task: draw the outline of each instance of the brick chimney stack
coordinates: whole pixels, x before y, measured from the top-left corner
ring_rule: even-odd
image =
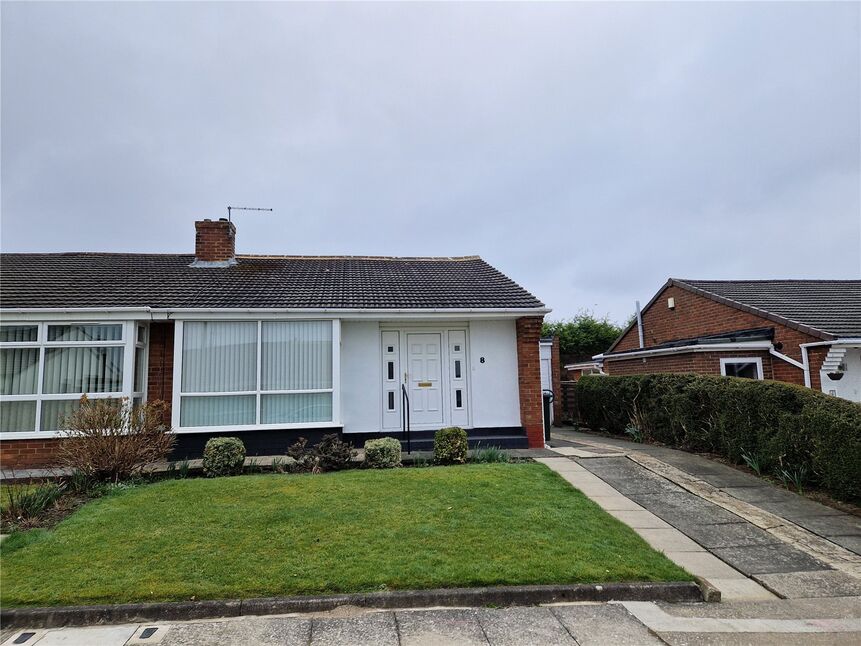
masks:
[[[196,233],[195,246],[195,259],[194,266],[225,266],[235,264],[235,245],[236,227],[226,219],[223,218],[215,221],[207,219],[195,222]]]

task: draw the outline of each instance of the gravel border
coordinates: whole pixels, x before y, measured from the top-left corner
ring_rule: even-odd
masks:
[[[0,623],[4,628],[54,628],[66,626],[194,620],[199,619],[328,611],[344,605],[385,609],[448,606],[469,607],[531,605],[565,602],[649,601],[680,602],[702,602],[711,596],[695,582],[643,583],[642,582],[597,584],[509,586],[395,591],[319,596],[295,596],[253,599],[206,600],[200,601],[0,609]]]

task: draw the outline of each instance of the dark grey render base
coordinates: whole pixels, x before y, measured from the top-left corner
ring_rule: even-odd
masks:
[[[342,428],[330,428],[288,429],[272,429],[249,431],[228,431],[197,433],[178,433],[175,446],[170,456],[170,460],[198,459],[202,457],[205,445],[208,440],[215,437],[239,437],[245,445],[247,455],[251,456],[266,455],[284,455],[289,447],[301,437],[306,438],[310,444],[317,444],[324,435],[334,433],[343,437]]]
[[[63,626],[173,621],[252,615],[263,615],[326,611],[345,605],[375,608],[415,608],[441,606],[499,606],[532,605],[559,602],[655,601],[676,602],[700,602],[705,599],[701,590],[694,582],[634,583],[513,586],[419,590],[316,596],[301,596],[255,599],[60,607],[4,609],[0,613],[0,621],[4,628],[51,628]]]
[[[197,459],[202,457],[205,444],[210,438],[234,436],[243,440],[248,456],[259,456],[284,455],[287,449],[301,437],[306,438],[310,444],[317,444],[324,435],[335,433],[357,448],[361,448],[366,440],[384,437],[393,437],[401,441],[406,451],[406,439],[402,431],[379,433],[344,433],[342,427],[333,428],[322,428],[296,429],[272,429],[249,431],[226,431],[199,433],[177,433],[177,441],[170,460]],[[507,449],[528,448],[527,437],[522,427],[495,427],[487,428],[467,429],[470,448],[494,446]],[[412,451],[432,450],[435,431],[411,431],[411,444]]]

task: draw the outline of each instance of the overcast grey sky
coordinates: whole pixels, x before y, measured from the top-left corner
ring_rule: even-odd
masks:
[[[274,215],[237,215],[239,253],[289,254],[480,255],[544,300],[559,319],[585,307],[622,321],[668,278],[858,278],[861,273],[861,25],[860,4],[250,4],[244,3],[4,4],[2,11],[2,251],[72,251],[191,252],[194,219],[222,217],[228,204],[273,207]]]

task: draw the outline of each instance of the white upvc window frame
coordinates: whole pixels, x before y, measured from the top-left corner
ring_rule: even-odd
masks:
[[[182,392],[182,375],[184,322],[199,322],[204,319],[192,318],[176,320],[175,327],[171,424],[174,432],[180,434],[223,432],[226,430],[238,432],[260,430],[326,428],[341,428],[340,365],[341,333],[340,319],[309,318],[261,318],[217,318],[205,319],[208,322],[247,322],[252,321],[257,323],[257,389],[245,391],[203,392]],[[261,390],[262,352],[262,323],[274,321],[323,321],[330,322],[332,326],[332,388],[300,390]],[[297,394],[314,394],[317,393],[332,393],[332,420],[319,422],[234,425],[181,427],[182,397],[255,396],[255,419],[260,422],[262,395]]]
[[[2,322],[8,325],[37,326],[37,340],[22,342],[1,342],[0,348],[39,348],[36,393],[20,395],[0,395],[0,406],[3,402],[24,401],[37,401],[34,431],[0,432],[0,440],[33,439],[58,437],[64,434],[64,430],[40,430],[42,414],[43,401],[78,400],[84,395],[91,399],[126,399],[133,402],[134,357],[137,338],[137,328],[138,322],[117,320],[67,320],[56,319],[39,321],[21,320],[9,320]],[[72,347],[123,347],[123,364],[122,387],[120,391],[85,393],[44,393],[44,366],[47,350],[53,348],[69,348]],[[48,341],[48,327],[66,325],[122,325],[122,340],[102,341]]]
[[[141,404],[146,403],[147,399],[149,376],[148,372],[149,366],[149,350],[150,330],[147,324],[141,322],[137,322],[131,327],[134,337],[130,340],[132,347],[133,364],[131,382],[129,386],[131,393],[131,400],[133,403],[137,401]],[[138,368],[138,363],[136,357],[136,350],[142,349],[142,381],[140,390],[135,389],[135,375]],[[143,339],[141,339],[141,332],[143,332]]]
[[[764,375],[762,361],[762,357],[730,357],[726,358],[721,358],[720,360],[721,376],[728,376],[726,373],[726,366],[729,364],[744,363],[754,363],[757,367],[757,376],[756,380],[764,380]]]

